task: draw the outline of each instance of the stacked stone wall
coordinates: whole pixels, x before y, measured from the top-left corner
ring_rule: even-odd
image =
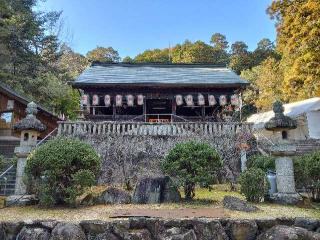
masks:
[[[97,220],[85,221],[78,223],[62,222],[46,220],[42,220],[19,222],[0,222],[0,239],[5,240],[35,240],[39,239],[44,240],[66,239],[73,240],[90,240],[107,239],[118,240],[133,239],[156,240],[172,239],[191,240],[202,240],[217,239],[221,240],[242,239],[254,240],[281,239],[294,239],[315,240],[320,239],[320,222],[317,220],[300,218],[292,219],[288,218],[248,220],[240,219],[236,220],[232,219],[208,219],[204,218],[196,219],[164,219],[139,217],[107,222]]]
[[[93,146],[100,155],[102,159],[102,166],[99,179],[99,183],[112,184],[124,183],[129,180],[132,185],[136,182],[139,177],[158,176],[162,175],[161,169],[160,165],[166,154],[178,143],[192,140],[207,143],[213,146],[220,154],[224,161],[224,166],[216,177],[219,182],[231,181],[234,182],[239,175],[241,170],[240,156],[241,152],[239,147],[243,140],[243,135],[239,134],[226,134],[217,136],[213,135],[204,135],[193,134],[186,136],[175,136],[131,135],[96,135],[78,134],[73,136],[79,138]],[[250,134],[246,134],[245,140],[248,144],[247,155],[248,156],[256,151],[254,141]]]

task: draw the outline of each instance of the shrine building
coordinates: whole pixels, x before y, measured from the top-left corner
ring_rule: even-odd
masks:
[[[241,108],[241,93],[249,83],[241,78],[225,66],[202,64],[154,64],[94,63],[89,67],[75,80],[73,86],[79,90],[81,94],[81,106],[84,118],[87,120],[98,121],[115,121],[124,122],[128,121],[141,122],[160,122],[164,123],[175,122],[217,122],[232,121],[235,112]]]

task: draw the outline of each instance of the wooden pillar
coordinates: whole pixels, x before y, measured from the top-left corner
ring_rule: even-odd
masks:
[[[177,107],[176,103],[175,98],[172,98],[172,115],[176,115],[176,107]],[[171,117],[171,123],[173,121],[173,117]]]
[[[201,109],[202,120],[204,121],[205,117],[205,106],[202,106]]]
[[[147,121],[146,112],[147,108],[146,110],[146,97],[144,97],[143,102],[143,109],[144,121],[146,122]]]
[[[116,119],[115,120],[116,116],[116,107],[114,102],[112,106],[113,108],[113,116],[112,117],[114,122]]]

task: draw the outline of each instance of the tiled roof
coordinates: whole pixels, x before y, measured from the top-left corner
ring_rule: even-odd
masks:
[[[18,101],[26,106],[31,100],[23,96],[12,89],[6,85],[0,83],[0,93],[2,92],[12,97]],[[63,120],[51,112],[44,108],[38,104],[37,105],[39,110],[48,115],[52,117],[57,119],[58,120]]]
[[[117,64],[93,64],[82,73],[75,81],[74,86],[78,87],[88,85],[116,85],[120,84],[133,85],[204,85],[208,86],[223,85],[232,85],[237,86],[248,85],[247,81],[242,79],[236,74],[228,68],[220,66],[199,64],[123,64],[119,63]]]

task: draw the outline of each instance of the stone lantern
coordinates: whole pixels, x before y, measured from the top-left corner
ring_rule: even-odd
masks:
[[[278,192],[274,194],[271,197],[275,202],[283,204],[295,204],[299,202],[301,198],[296,192],[295,188],[294,173],[293,162],[291,157],[295,155],[296,151],[296,146],[292,144],[288,141],[283,139],[277,144],[270,148],[272,155],[276,157],[276,179]],[[273,105],[273,109],[275,116],[265,123],[266,130],[274,131],[278,132],[285,131],[292,129],[296,129],[297,125],[296,121],[287,116],[283,115],[284,109],[282,104],[280,101],[276,101]]]
[[[37,143],[37,139],[41,132],[45,131],[46,126],[39,121],[36,117],[38,111],[37,106],[34,102],[30,102],[27,106],[26,111],[27,116],[20,121],[14,125],[14,130],[20,132],[20,146],[15,148],[15,153],[18,158],[17,165],[16,176],[15,191],[15,195],[21,195],[26,194],[26,187],[23,181],[24,174],[26,163],[27,158],[31,151],[36,147]]]

